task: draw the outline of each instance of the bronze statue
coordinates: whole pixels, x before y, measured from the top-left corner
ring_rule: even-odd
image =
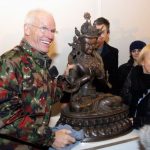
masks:
[[[60,119],[59,119],[58,123],[67,124],[71,125],[74,128],[78,130],[83,129],[85,134],[85,139],[82,141],[90,141],[101,140],[117,136],[126,132],[130,130],[132,125],[128,117],[128,107],[122,102],[122,98],[118,96],[113,95],[109,93],[108,94],[97,92],[93,82],[95,79],[98,84],[105,80],[103,64],[101,57],[96,53],[97,45],[97,39],[100,33],[91,23],[90,18],[90,14],[85,12],[84,17],[86,21],[81,27],[81,32],[75,27],[75,35],[73,39],[73,43],[68,44],[72,46],[72,50],[68,57],[68,64],[74,64],[74,67],[69,71],[69,75],[64,76],[64,91],[71,94],[70,99],[69,105],[62,110]],[[107,81],[105,84],[107,85]]]

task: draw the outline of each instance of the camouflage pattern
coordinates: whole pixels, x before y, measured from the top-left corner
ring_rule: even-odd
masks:
[[[39,52],[33,48],[23,39],[20,44],[20,45],[9,51],[3,54],[0,58],[0,133],[7,134],[20,139],[24,141],[30,142],[36,144],[49,146],[53,140],[54,136],[49,126],[48,126],[50,118],[51,112],[51,105],[61,99],[62,94],[61,89],[57,87],[56,82],[52,80],[50,74],[48,73],[51,63],[51,59],[45,54]],[[10,142],[12,148],[12,142],[8,141],[1,138],[0,141],[0,147],[5,145],[9,146]],[[15,147],[20,144],[16,143],[18,144],[13,144]]]

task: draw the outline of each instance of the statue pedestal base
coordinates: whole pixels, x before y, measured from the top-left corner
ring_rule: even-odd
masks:
[[[92,112],[71,112],[68,106],[63,109],[61,113],[60,119],[58,120],[57,124],[68,124],[74,128],[74,129],[79,130],[83,129],[84,131],[84,137],[83,142],[90,142],[104,140],[119,136],[127,133],[132,130],[132,123],[128,117],[128,107],[125,105],[122,106],[122,107],[115,110],[110,110],[105,112],[101,112],[101,111],[94,113],[96,112],[90,113]]]

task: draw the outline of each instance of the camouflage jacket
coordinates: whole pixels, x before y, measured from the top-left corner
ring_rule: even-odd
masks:
[[[0,133],[6,134],[13,137],[32,143],[41,145],[45,145],[49,146],[53,140],[54,137],[52,131],[48,125],[51,113],[51,105],[56,101],[60,100],[62,93],[60,88],[56,86],[56,83],[52,80],[50,75],[48,71],[50,67],[51,63],[51,59],[45,54],[43,54],[34,49],[24,40],[22,40],[19,46],[17,46],[13,49],[3,54],[0,58]],[[4,145],[4,140],[0,139],[0,145]]]

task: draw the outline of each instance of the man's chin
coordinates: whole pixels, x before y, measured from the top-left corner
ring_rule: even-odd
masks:
[[[41,48],[42,52],[47,53],[48,53],[49,49],[49,46],[46,46]]]
[[[44,53],[48,53],[48,49],[40,49],[40,52]]]

